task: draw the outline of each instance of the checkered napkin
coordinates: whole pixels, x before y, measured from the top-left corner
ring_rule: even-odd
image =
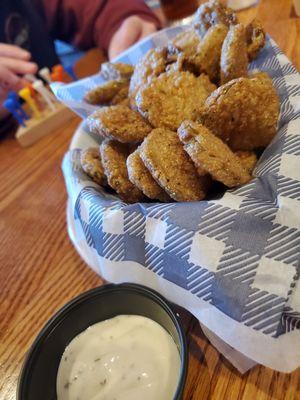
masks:
[[[114,282],[133,281],[147,285],[159,291],[168,298],[191,311],[208,329],[228,344],[252,360],[280,371],[290,372],[300,365],[300,285],[298,280],[300,265],[300,78],[297,71],[272,40],[268,37],[266,46],[258,58],[251,66],[270,73],[282,101],[278,133],[263,154],[255,170],[255,177],[251,182],[236,190],[229,190],[219,198],[207,201],[169,204],[149,203],[129,205],[110,195],[89,180],[80,167],[78,149],[69,150],[62,164],[75,225],[73,241],[87,262],[107,279]],[[56,96],[81,116],[85,117],[95,108],[82,102],[84,92],[102,82],[98,75],[69,85],[54,85]],[[164,44],[184,28],[178,27],[163,31],[126,52],[119,60],[134,64],[149,48]]]

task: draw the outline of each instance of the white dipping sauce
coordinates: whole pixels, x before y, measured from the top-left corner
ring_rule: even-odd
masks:
[[[159,324],[148,318],[132,315],[122,315],[93,325],[73,339],[65,350],[60,363],[57,378],[57,400],[172,400],[178,384],[180,368],[180,356],[176,345],[172,338]]]

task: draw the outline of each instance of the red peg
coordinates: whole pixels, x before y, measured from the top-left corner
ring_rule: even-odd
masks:
[[[24,86],[30,90],[30,93],[31,97],[36,98],[37,96],[37,94],[31,83],[28,83]]]

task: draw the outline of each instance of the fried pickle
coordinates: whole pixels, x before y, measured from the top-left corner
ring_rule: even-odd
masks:
[[[100,72],[103,78],[109,81],[110,80],[119,80],[121,79],[130,80],[134,70],[134,68],[132,65],[124,63],[117,63],[107,62],[102,64]]]
[[[197,68],[188,56],[185,55],[184,52],[180,52],[178,49],[178,54],[174,54],[172,62],[169,62],[166,66],[166,72],[189,72],[196,76],[200,75],[198,70]],[[170,59],[172,57],[169,57],[169,61]]]
[[[166,61],[167,53],[167,48],[157,48],[155,49],[150,49],[140,60],[136,65],[130,82],[129,93],[130,103],[133,108],[136,106],[135,99],[137,93],[141,86],[145,85],[149,82],[154,78],[158,76],[165,71],[167,60]]]
[[[200,40],[194,29],[191,29],[181,32],[171,41],[171,45],[172,47],[177,49],[181,52],[185,54],[185,56],[191,56],[195,54],[197,50],[198,45],[200,44]]]
[[[261,147],[266,147],[275,135],[279,111],[279,98],[270,78],[266,78],[261,75],[255,78],[239,78],[231,81],[220,87],[209,96],[198,120],[210,129],[223,140],[228,142],[229,147],[233,150],[252,150]]]
[[[98,148],[89,148],[82,151],[80,160],[81,166],[85,173],[95,182],[102,186],[107,186],[107,181],[102,164],[100,152]]]
[[[168,202],[172,201],[172,200],[163,189],[159,186],[146,167],[143,162],[140,156],[140,150],[139,148],[127,157],[127,165],[128,175],[131,182],[139,189],[149,198],[154,200],[158,200],[162,202]]]
[[[222,24],[218,24],[211,27],[208,31],[204,38],[198,46],[196,54],[189,59],[190,63],[194,65],[196,70],[200,73],[204,73],[208,75],[211,81],[215,83],[218,83],[220,79],[220,63],[222,46],[228,32],[228,27]]]
[[[271,80],[268,74],[265,72],[254,70],[249,73],[248,78],[253,79],[253,78],[258,79],[266,83],[270,82]]]
[[[193,201],[202,200],[205,196],[208,185],[207,177],[199,177],[193,163],[184,150],[176,133],[166,129],[154,129],[151,133],[144,141],[140,147],[140,155],[145,165],[148,169],[153,177],[161,187],[163,187],[170,197],[177,201]]]
[[[128,145],[120,143],[116,141],[107,139],[101,143],[100,150],[103,167],[110,187],[113,188],[124,201],[131,203],[142,201],[144,197],[141,191],[129,180],[126,163],[127,158],[130,153],[130,149]]]
[[[124,87],[120,89],[120,90],[112,99],[110,103],[112,105],[116,105],[121,104],[129,106],[129,100],[128,96],[129,90],[129,86],[124,86]]]
[[[184,149],[197,167],[209,174],[216,180],[231,188],[247,183],[252,178],[245,169],[239,159],[222,140],[217,137],[208,129],[203,125],[190,121],[186,121],[178,128],[178,136],[184,145]]]
[[[257,163],[257,157],[255,153],[250,151],[237,151],[235,154],[239,157],[240,161],[241,162],[243,166],[249,174],[253,174],[252,173]]]
[[[85,94],[84,100],[93,105],[105,105],[109,104],[124,88],[127,89],[127,94],[129,85],[128,81],[123,79],[124,80],[114,80],[106,82],[101,85],[97,87],[92,89]]]
[[[220,23],[228,26],[233,25],[237,23],[237,18],[235,13],[229,8],[225,6],[217,0],[210,0],[200,6],[196,14],[195,18],[194,27],[198,35],[202,38],[205,36],[210,27],[216,25]]]
[[[238,24],[230,27],[229,31],[223,43],[221,55],[221,83],[222,85],[234,79],[247,76],[248,64],[248,59],[246,39],[245,29],[242,24]]]
[[[87,121],[90,131],[103,137],[117,140],[123,143],[133,143],[140,142],[151,132],[152,128],[143,118],[139,113],[131,109],[125,105],[120,104],[114,106],[104,107],[96,111],[88,117]]]
[[[254,19],[246,28],[246,29],[247,51],[249,60],[251,61],[256,58],[260,50],[265,46],[266,36],[263,28],[261,24],[258,20]]]
[[[184,119],[195,119],[200,109],[209,95],[216,87],[210,82],[208,77],[204,74],[197,78],[192,74],[187,72],[170,71],[162,74],[147,85],[142,87],[136,96],[136,100],[139,112],[149,121],[152,126],[157,127],[164,127],[175,131]]]

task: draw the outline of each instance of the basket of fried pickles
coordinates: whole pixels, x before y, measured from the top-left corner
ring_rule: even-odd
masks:
[[[235,188],[250,182],[259,155],[275,136],[279,112],[279,100],[271,79],[266,73],[258,71],[247,72],[249,63],[256,58],[265,44],[265,33],[260,23],[255,20],[246,26],[240,23],[232,10],[213,0],[202,5],[196,14],[193,26],[179,34],[166,46],[149,50],[135,66],[122,63],[106,63],[102,65],[101,74],[106,81],[86,93],[84,101],[100,107],[87,118],[89,130],[101,138],[100,147],[83,150],[81,156],[81,166],[88,176],[100,185],[114,191],[121,200],[130,203],[151,201],[168,202],[200,201],[208,197],[214,189],[216,182],[222,188]]]

